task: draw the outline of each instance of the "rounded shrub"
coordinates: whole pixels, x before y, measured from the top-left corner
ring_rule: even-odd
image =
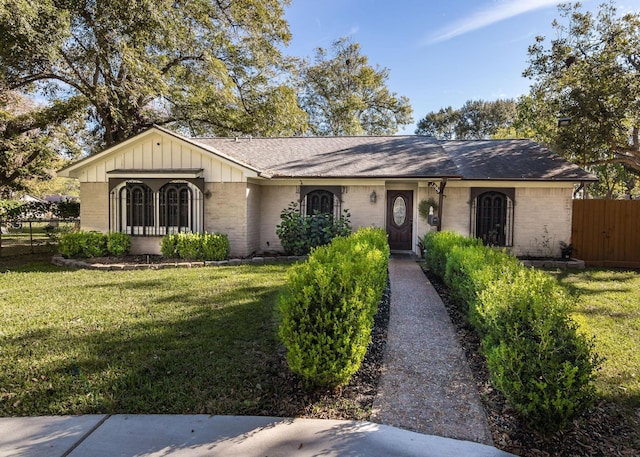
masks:
[[[280,240],[283,250],[289,255],[307,255],[313,248],[329,244],[335,237],[351,235],[352,231],[350,223],[350,214],[348,210],[343,210],[343,214],[336,218],[333,214],[321,213],[310,215],[301,214],[297,203],[292,202],[280,214],[281,223],[276,227],[276,233]]]
[[[290,270],[286,291],[280,298],[279,309],[281,320],[279,334],[287,349],[287,359],[290,369],[302,378],[307,387],[334,387],[348,383],[361,364],[370,340],[374,317],[386,286],[389,249],[386,240],[386,233],[380,229],[362,229],[351,236],[335,238],[330,245],[314,249],[308,260],[295,266]]]
[[[593,341],[578,331],[577,325],[568,315],[574,306],[574,299],[550,276],[542,272],[522,267],[512,275],[496,280],[480,293],[477,307],[478,319],[484,334],[482,345],[493,381],[509,402],[535,429],[550,430],[562,428],[577,414],[590,406],[594,391],[591,382],[600,363],[599,357],[595,354]]]
[[[68,233],[63,234],[58,243],[58,251],[67,258],[80,257],[87,257],[87,258],[104,256],[107,252],[107,244],[105,235],[99,232],[91,231],[80,231],[76,232]]]

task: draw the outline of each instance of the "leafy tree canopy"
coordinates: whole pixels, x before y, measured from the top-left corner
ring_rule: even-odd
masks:
[[[0,192],[5,194],[11,191],[22,190],[28,187],[29,180],[38,179],[47,179],[53,176],[56,168],[60,166],[64,154],[71,158],[80,152],[68,131],[75,126],[73,122],[84,105],[82,98],[75,97],[54,103],[50,106],[39,106],[30,99],[18,93],[0,89]]]
[[[443,108],[436,112],[431,112],[418,122],[415,134],[420,135],[432,136],[440,139],[483,139],[493,137],[500,131],[508,130],[513,122],[516,114],[516,102],[511,99],[499,100],[494,101],[472,100],[466,102],[463,107],[454,110],[451,106]]]
[[[87,107],[87,125],[94,129],[88,138],[90,150],[95,151],[123,140],[154,124],[168,125],[195,133],[272,135],[297,133],[306,130],[306,114],[298,107],[295,91],[280,82],[285,63],[278,46],[288,43],[290,36],[282,9],[290,0],[99,0],[81,1],[59,0],[4,0],[0,5],[0,82],[2,89],[42,94],[59,102],[75,98],[82,99]]]
[[[580,3],[559,5],[561,20],[553,22],[557,37],[549,41],[539,36],[529,50],[529,66],[523,74],[534,81],[530,94],[519,109],[519,124],[521,129],[534,131],[537,139],[571,160],[583,166],[597,166],[605,164],[621,164],[629,170],[640,170],[640,13],[634,13],[618,16],[613,3],[601,5],[596,15],[582,11]],[[557,128],[557,118],[571,117],[571,125],[561,128]],[[604,168],[609,176],[614,168]]]
[[[360,45],[347,38],[341,38],[334,42],[331,50],[316,48],[315,63],[301,62],[301,75],[300,104],[309,115],[310,133],[314,135],[358,135],[362,134],[379,135],[395,134],[401,126],[407,125],[413,122],[412,111],[408,98],[390,92],[386,86],[389,75],[389,69],[369,66],[367,57],[361,54]]]

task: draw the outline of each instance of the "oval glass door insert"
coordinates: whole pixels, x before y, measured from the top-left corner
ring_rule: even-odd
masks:
[[[393,217],[394,223],[398,226],[402,226],[406,219],[406,204],[404,198],[401,196],[397,196],[393,204]]]

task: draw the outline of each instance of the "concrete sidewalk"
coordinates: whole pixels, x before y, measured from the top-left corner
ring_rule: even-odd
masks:
[[[446,311],[439,297],[414,260],[394,258],[390,261],[391,309],[384,369],[377,399],[374,403],[374,416],[377,423],[352,421],[197,415],[97,415],[16,418],[0,418],[0,456],[60,457],[165,456],[193,457],[198,456],[348,456],[502,457],[512,455],[493,448],[486,420],[467,364]]]
[[[116,415],[111,416],[89,415],[27,418],[0,418],[0,456],[59,457],[168,456],[189,457],[206,456],[244,457],[285,456],[387,456],[462,457],[466,456],[499,457],[510,455],[485,445],[426,435],[382,425],[365,422],[307,419],[283,419],[279,418],[193,415]]]

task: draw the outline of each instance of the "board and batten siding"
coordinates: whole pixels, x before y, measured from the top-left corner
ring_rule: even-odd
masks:
[[[81,182],[108,182],[108,171],[118,170],[203,169],[204,178],[206,182],[246,182],[247,174],[237,165],[231,162],[200,150],[180,140],[172,138],[168,135],[155,134],[142,137],[121,150],[116,150],[102,160],[91,163],[79,170],[78,177]]]

